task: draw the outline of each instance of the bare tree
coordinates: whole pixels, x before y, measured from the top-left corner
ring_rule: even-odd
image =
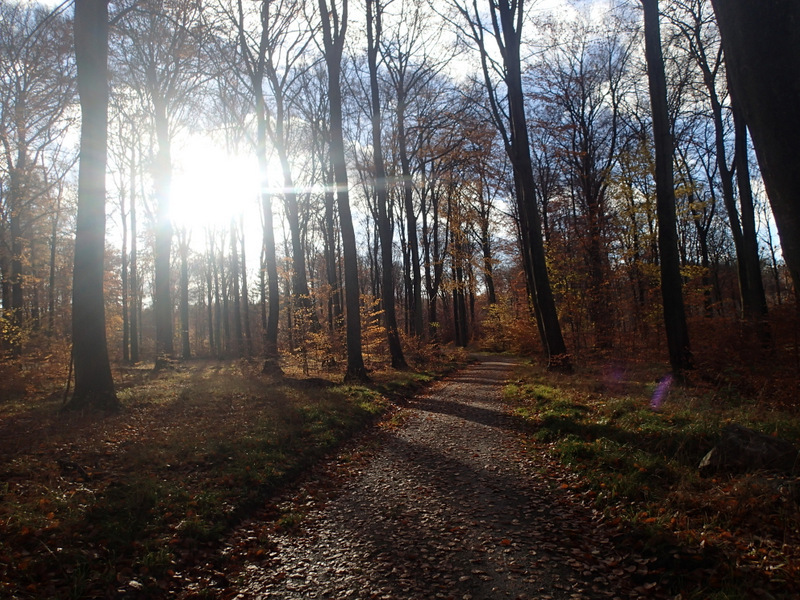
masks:
[[[796,27],[800,17],[800,5],[792,0],[777,0],[767,4],[749,2],[745,0],[712,0],[721,33],[729,81],[734,101],[740,106],[746,123],[750,130],[780,236],[783,253],[797,293],[800,288],[800,205],[795,198],[800,185],[800,171],[796,167],[796,158],[800,152],[800,115],[796,108],[800,92],[800,48],[798,44]]]
[[[622,108],[625,96],[629,91],[626,80],[634,37],[626,32],[627,24],[618,17],[611,16],[604,20],[602,29],[581,19],[571,22],[565,27],[554,26],[548,46],[553,49],[543,55],[537,72],[535,96],[548,105],[548,125],[563,169],[564,179],[577,203],[580,221],[576,243],[583,246],[586,266],[588,314],[595,327],[595,346],[609,349],[613,340],[613,311],[609,306],[609,219],[608,192],[618,155],[620,139],[624,133]],[[547,186],[546,169],[538,171],[541,183]]]
[[[490,0],[488,13],[491,25],[487,26],[475,0],[470,4],[454,0],[451,4],[458,12],[464,25],[460,27],[462,37],[477,48],[494,123],[501,135],[513,169],[517,204],[519,213],[523,260],[543,346],[551,369],[571,370],[571,364],[563,338],[548,273],[542,237],[541,217],[537,207],[536,184],[533,171],[522,81],[522,64],[520,50],[522,43],[522,31],[525,18],[524,0]],[[493,61],[487,42],[487,36],[494,40],[501,57],[499,62]],[[505,99],[500,88],[505,87]]]
[[[641,0],[644,10],[645,46],[648,69],[648,77],[653,116],[653,133],[655,142],[656,167],[655,172],[658,225],[658,240],[660,260],[662,297],[665,325],[671,366],[676,375],[680,376],[688,369],[692,369],[692,358],[684,308],[676,223],[676,214],[673,172],[673,143],[667,105],[667,90],[662,51],[659,19],[658,0]]]
[[[333,1],[329,7],[327,0],[318,0],[319,14],[322,32],[322,46],[327,72],[328,94],[330,115],[329,128],[330,156],[332,161],[344,257],[344,269],[346,310],[347,380],[363,381],[368,379],[363,359],[360,313],[360,296],[357,247],[350,206],[348,179],[344,142],[342,108],[341,63],[348,23],[348,0]]]
[[[729,165],[726,140],[727,136],[723,100],[718,90],[723,58],[722,48],[716,35],[716,30],[708,0],[684,0],[675,2],[676,10],[670,11],[670,20],[678,28],[690,54],[700,70],[713,117],[716,161],[721,185],[724,204],[727,212],[737,258],[739,283],[743,317],[759,324],[762,337],[769,337],[763,322],[768,311],[761,273],[752,197],[750,190],[747,144],[747,134],[743,118],[735,106],[730,107],[734,124],[734,160]],[[734,175],[739,185],[739,207],[735,204]]]
[[[389,194],[387,176],[383,154],[381,137],[383,132],[382,110],[378,76],[378,57],[381,44],[383,7],[380,0],[366,0],[367,38],[367,47],[370,87],[370,105],[372,125],[372,146],[374,169],[374,185],[376,194],[378,218],[377,222],[381,251],[381,282],[382,302],[392,364],[393,368],[406,368],[407,366],[401,347],[396,317],[393,261],[393,234],[388,207]]]

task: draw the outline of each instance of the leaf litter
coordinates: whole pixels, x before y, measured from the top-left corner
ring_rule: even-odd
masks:
[[[551,466],[525,451],[525,424],[510,414],[500,399],[500,387],[514,365],[511,359],[485,358],[417,397],[386,422],[402,424],[377,428],[331,461],[318,467],[301,483],[232,533],[219,554],[229,572],[223,585],[216,584],[200,569],[182,575],[189,583],[177,596],[189,600],[215,589],[215,597],[248,600],[273,598],[450,599],[539,598],[544,599],[667,598],[666,571],[655,566],[656,558],[639,554],[625,537],[624,528],[571,493],[577,477],[564,469],[554,471]]]

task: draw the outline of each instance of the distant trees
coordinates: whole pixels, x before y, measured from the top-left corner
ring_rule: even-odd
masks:
[[[632,5],[617,6],[601,24],[588,13],[541,17],[521,1],[448,2],[449,12],[420,0],[366,0],[354,14],[347,2],[149,0],[119,3],[109,34],[111,98],[111,234],[103,251],[113,262],[104,273],[106,330],[122,360],[203,357],[263,356],[266,373],[280,374],[285,360],[332,370],[347,355],[347,378],[365,379],[371,366],[386,360],[399,369],[426,353],[424,342],[470,344],[491,336],[491,347],[542,348],[552,368],[570,369],[569,353],[666,346],[675,372],[691,365],[688,330],[703,332],[714,318],[745,318],[739,333],[757,332],[764,348],[770,345],[766,308],[779,301],[792,265],[791,207],[777,146],[792,147],[761,112],[789,110],[750,92],[780,80],[780,72],[765,83],[749,67],[756,50],[745,56],[730,29],[745,9],[717,6],[721,38],[708,0],[663,0],[659,34],[655,1],[645,0],[645,53],[640,46],[641,14]],[[67,131],[77,116],[69,21],[33,6],[0,1],[0,253],[2,346],[6,356],[18,356],[65,322],[72,288],[61,272],[72,259],[74,145]],[[185,166],[185,140],[251,155],[262,184],[243,200],[240,186],[215,183],[231,174],[212,166],[201,176],[227,213],[201,227],[171,210],[173,167]],[[772,216],[760,197],[759,174],[750,162],[749,126],[781,234],[786,270],[771,234]],[[85,207],[94,206],[92,231],[97,231],[99,191],[89,203],[82,187],[80,239],[85,240]],[[755,24],[793,14],[784,6],[763,11]],[[769,278],[764,278],[760,243],[769,247]],[[75,266],[76,277],[98,270],[95,266]],[[81,241],[76,265],[89,264]],[[89,136],[83,155],[93,152]]]
[[[173,166],[172,151],[172,139],[181,117],[187,118],[191,106],[196,105],[201,90],[200,86],[210,77],[210,63],[204,55],[206,29],[202,20],[203,4],[197,0],[186,2],[174,0],[146,0],[137,3],[118,25],[120,36],[116,48],[116,64],[121,72],[121,79],[131,90],[152,121],[157,149],[154,159],[152,175],[156,200],[156,222],[154,248],[155,285],[154,302],[156,329],[156,351],[159,361],[174,353],[173,310],[170,273],[173,232],[170,210],[170,198]]]
[[[537,62],[530,81],[534,105],[541,115],[530,133],[536,139],[545,128],[551,145],[546,151],[559,158],[550,159],[564,174],[562,183],[574,199],[577,237],[572,241],[583,250],[583,280],[586,288],[588,317],[594,327],[594,340],[597,348],[608,349],[613,345],[614,312],[609,305],[611,295],[609,254],[611,246],[610,191],[621,149],[629,132],[624,125],[626,96],[632,93],[630,71],[632,67],[633,37],[626,29],[630,27],[625,19],[611,16],[600,25],[587,23],[583,18],[569,24],[553,24],[548,39],[549,49]],[[548,167],[539,162],[537,182],[543,189],[535,191],[545,202],[541,204],[544,216],[552,182],[545,171]]]
[[[63,179],[74,162],[73,149],[66,147],[64,138],[73,121],[70,110],[75,94],[74,64],[72,58],[71,30],[63,17],[48,18],[48,11],[40,6],[2,1],[0,5],[0,263],[1,293],[3,310],[0,314],[0,330],[3,348],[19,356],[24,341],[32,330],[38,328],[42,311],[39,281],[42,273],[33,273],[34,265],[48,263],[34,239],[51,239],[51,249],[58,241],[55,236],[42,230],[43,221],[51,214],[57,223],[61,207],[57,202],[63,199]],[[51,255],[50,265],[54,268],[55,256]]]

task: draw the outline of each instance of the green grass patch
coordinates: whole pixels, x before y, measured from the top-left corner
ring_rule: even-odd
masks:
[[[800,522],[796,477],[780,478],[767,474],[720,476],[704,480],[696,469],[703,456],[714,446],[724,425],[733,422],[800,443],[800,417],[795,412],[764,407],[763,403],[706,386],[673,387],[659,411],[649,405],[657,384],[650,367],[628,368],[624,377],[604,386],[601,367],[584,367],[571,376],[548,373],[539,367],[520,367],[514,382],[505,387],[505,398],[530,429],[532,451],[547,453],[582,476],[574,492],[597,503],[613,519],[624,519],[641,535],[643,545],[659,556],[659,562],[679,571],[687,566],[676,559],[686,547],[693,558],[714,556],[712,583],[698,581],[698,577],[674,578],[672,592],[685,598],[750,597],[763,588],[779,595],[785,581],[800,585],[800,555],[797,545]],[[740,590],[739,595],[728,595],[731,590]]]

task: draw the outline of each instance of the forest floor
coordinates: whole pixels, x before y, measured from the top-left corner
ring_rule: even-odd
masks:
[[[797,478],[764,473],[703,479],[696,474],[697,461],[714,443],[720,422],[733,416],[746,425],[774,426],[779,421],[796,442],[797,421],[773,412],[769,418],[753,410],[730,413],[706,409],[705,416],[681,420],[682,411],[699,411],[701,399],[683,397],[702,392],[702,386],[672,391],[658,412],[649,405],[656,379],[649,383],[646,372],[610,373],[589,369],[577,375],[560,376],[507,357],[483,356],[479,361],[417,396],[365,437],[325,464],[227,536],[215,564],[226,564],[224,577],[213,579],[203,567],[183,575],[189,583],[178,596],[190,600],[217,586],[214,596],[240,600],[320,598],[400,599],[599,598],[796,598],[800,589],[800,514],[797,503]]]
[[[428,363],[429,372],[375,373],[371,388],[300,377],[268,382],[249,364],[194,361],[157,375],[144,366],[117,373],[124,410],[117,416],[58,414],[59,394],[33,404],[23,399],[37,395],[30,385],[21,386],[0,405],[0,598],[160,598],[247,600],[279,598],[489,599],[502,598],[795,598],[800,587],[800,519],[798,478],[765,473],[700,479],[695,467],[728,420],[800,441],[800,421],[795,412],[760,408],[742,399],[721,405],[718,388],[673,388],[657,411],[650,406],[658,378],[652,365],[609,370],[604,364],[586,365],[570,376],[554,374],[521,359],[485,355],[445,380],[431,383],[453,363]]]
[[[486,357],[416,397],[363,448],[365,453],[344,469],[350,474],[324,493],[319,493],[320,472],[282,501],[278,522],[292,521],[271,535],[265,553],[243,564],[232,597],[243,600],[266,598],[456,599],[665,597],[658,588],[662,574],[649,569],[653,560],[618,542],[619,531],[609,526],[601,513],[576,503],[561,486],[566,481],[543,470],[544,464],[526,451],[522,439],[528,429],[523,421],[509,413],[501,400],[501,388],[515,364],[510,358]],[[272,519],[249,520],[231,537],[222,552],[241,552]],[[334,465],[327,478],[341,476],[341,466]]]
[[[155,598],[184,585],[179,574],[189,565],[204,564],[226,532],[314,464],[379,419],[394,402],[463,363],[464,355],[429,355],[424,371],[373,370],[370,386],[341,384],[335,372],[309,378],[291,366],[283,378],[260,375],[258,362],[191,360],[157,372],[147,363],[117,369],[114,375],[123,409],[117,414],[61,412],[63,377],[66,373],[64,357],[33,354],[15,363],[0,363],[0,598],[49,599],[136,597]]]

